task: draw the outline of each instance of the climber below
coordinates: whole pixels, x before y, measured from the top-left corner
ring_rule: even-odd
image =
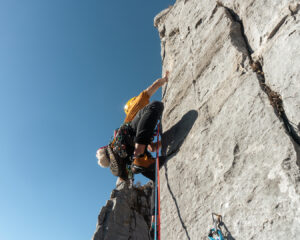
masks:
[[[134,174],[141,173],[152,180],[154,180],[149,171],[152,173],[153,164],[155,163],[155,160],[148,151],[152,152],[156,151],[157,143],[152,143],[155,128],[158,121],[161,117],[163,110],[163,103],[159,101],[154,101],[150,103],[149,102],[150,97],[162,86],[168,81],[168,76],[169,72],[167,70],[165,77],[158,79],[149,87],[145,90],[141,92],[138,96],[131,99],[127,102],[124,108],[126,115],[124,122],[116,132],[114,139],[108,146],[98,149],[96,156],[98,159],[98,164],[102,167],[110,167],[113,174],[119,177],[123,180],[127,180],[129,170]],[[128,170],[128,165],[130,169]]]

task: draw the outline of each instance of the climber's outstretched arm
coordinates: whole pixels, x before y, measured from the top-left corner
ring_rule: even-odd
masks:
[[[168,79],[169,71],[167,71],[165,75],[165,77],[158,79],[149,87],[145,90],[149,96],[150,97],[162,86],[168,81]]]

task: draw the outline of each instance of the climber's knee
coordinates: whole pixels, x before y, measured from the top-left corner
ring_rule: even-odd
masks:
[[[154,102],[150,103],[151,107],[155,108],[157,110],[162,112],[164,108],[164,106],[162,102],[158,101],[152,101]]]

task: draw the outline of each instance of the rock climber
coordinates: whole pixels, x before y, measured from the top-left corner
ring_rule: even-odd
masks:
[[[156,80],[152,85],[145,90],[141,92],[138,96],[131,99],[125,105],[124,109],[126,117],[122,126],[126,126],[125,132],[129,137],[126,142],[121,144],[122,146],[118,148],[111,147],[118,144],[114,141],[108,146],[98,149],[96,156],[98,159],[98,164],[102,167],[110,167],[113,174],[118,176],[123,180],[127,180],[128,176],[128,170],[126,170],[126,165],[130,164],[131,171],[135,174],[140,173],[146,173],[143,175],[147,175],[147,170],[155,161],[155,160],[148,151],[152,152],[156,151],[157,144],[152,142],[155,128],[158,121],[161,117],[163,110],[163,103],[159,101],[154,101],[149,104],[150,97],[161,87],[168,81],[168,76],[169,72],[167,71],[164,77]],[[122,154],[118,152],[118,150],[123,151],[119,148],[126,148],[126,157],[122,157]],[[116,141],[116,136],[114,140]]]
[[[98,149],[96,156],[98,159],[98,164],[102,167],[110,167],[113,174],[119,177],[122,181],[126,181],[128,178],[128,174],[130,171],[134,174],[141,173],[150,180],[155,181],[155,160],[149,152],[155,152],[161,145],[153,142],[153,137],[156,125],[158,121],[161,118],[164,106],[162,102],[158,101],[148,102],[153,94],[168,81],[169,72],[167,71],[164,77],[156,80],[153,84],[139,94],[138,96],[131,99],[125,105],[124,109],[126,116],[124,122],[115,135],[114,140],[107,146]],[[151,205],[152,219],[151,235],[153,235],[154,226],[153,226],[155,211],[154,191],[152,191]],[[160,156],[160,166],[164,165],[165,158]],[[129,166],[130,169],[126,168]]]

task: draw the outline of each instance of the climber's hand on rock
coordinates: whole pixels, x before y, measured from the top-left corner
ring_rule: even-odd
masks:
[[[167,82],[168,82],[169,71],[166,71],[166,73],[164,77],[159,79],[158,80],[158,81],[160,85],[161,86],[165,84]]]
[[[168,80],[169,71],[166,71],[166,73],[164,77],[162,78],[157,79],[152,85],[145,90],[150,98],[160,87],[162,87]]]

